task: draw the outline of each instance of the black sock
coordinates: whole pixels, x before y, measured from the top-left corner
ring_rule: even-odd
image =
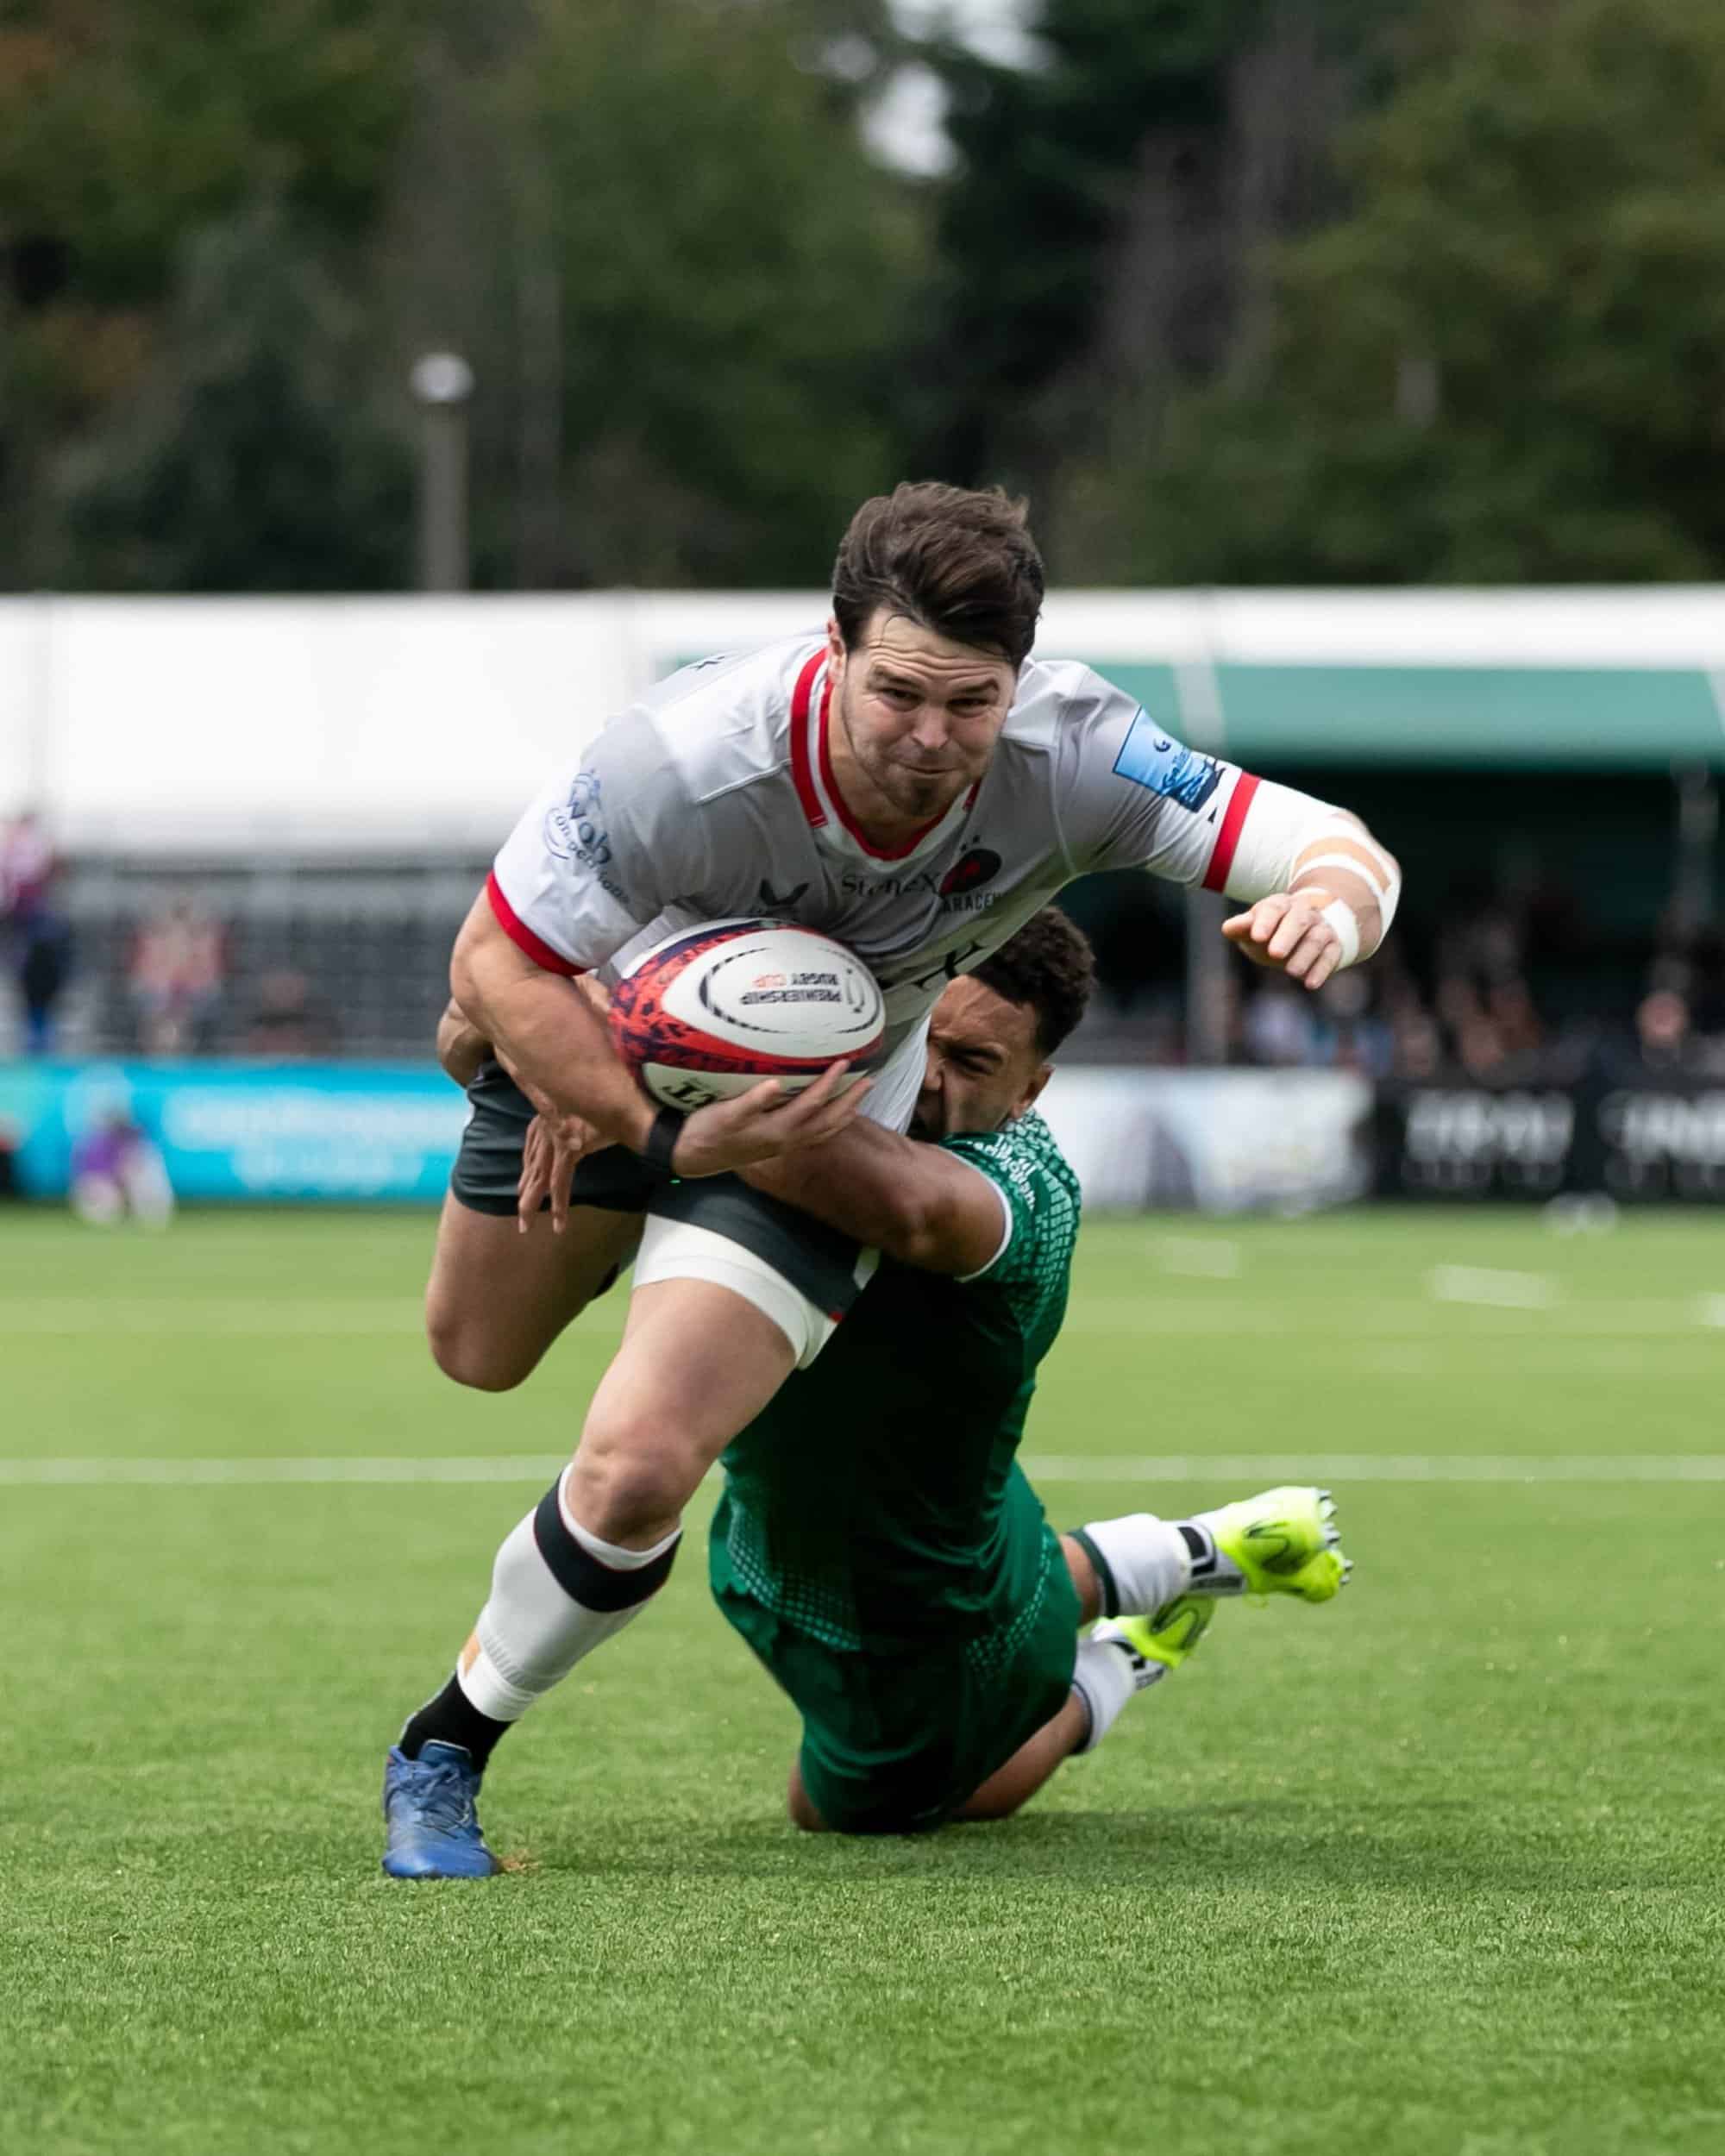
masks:
[[[483,1772],[494,1745],[512,1725],[482,1714],[467,1699],[453,1673],[442,1690],[410,1717],[398,1739],[398,1748],[409,1759],[416,1759],[427,1741],[440,1741],[463,1747],[470,1753],[475,1768]]]

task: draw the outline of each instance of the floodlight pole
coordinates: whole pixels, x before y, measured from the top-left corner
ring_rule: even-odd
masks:
[[[1188,1064],[1201,1068],[1219,1066],[1227,1062],[1233,990],[1230,953],[1220,931],[1221,923],[1234,909],[1225,897],[1202,889],[1189,889],[1185,896],[1185,1042]]]
[[[421,410],[421,459],[418,526],[418,581],[420,589],[429,592],[463,591],[468,587],[467,409],[475,382],[472,368],[458,354],[439,351],[423,354],[411,370],[410,385]]]

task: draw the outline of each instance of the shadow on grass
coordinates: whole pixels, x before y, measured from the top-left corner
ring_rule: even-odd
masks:
[[[809,1890],[905,1877],[1007,1880],[1057,1878],[1070,1886],[1284,1891],[1298,1884],[1564,1892],[1678,1887],[1703,1882],[1703,1867],[1653,1838],[1639,1848],[1602,1845],[1559,1807],[1531,1809],[1511,1821],[1459,1799],[1350,1804],[1343,1813],[1289,1798],[1134,1811],[1030,1813],[1003,1823],[955,1826],[924,1836],[806,1837],[781,1820],[699,1827],[640,1818],[604,1852],[544,1833],[534,1852],[543,1873],[616,1877],[649,1871],[662,1879],[796,1877]]]

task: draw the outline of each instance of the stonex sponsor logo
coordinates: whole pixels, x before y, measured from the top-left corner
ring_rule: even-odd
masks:
[[[923,895],[937,899],[944,912],[981,912],[994,902],[996,893],[982,890],[1004,866],[1001,856],[989,848],[972,847],[943,876],[930,869],[881,877],[853,871],[839,878],[840,887],[847,895],[866,898],[905,898]]]
[[[856,872],[848,873],[839,879],[840,888],[850,895],[865,897],[906,897],[919,894],[935,895],[938,891],[937,880],[932,872],[925,871],[912,874],[876,878]]]

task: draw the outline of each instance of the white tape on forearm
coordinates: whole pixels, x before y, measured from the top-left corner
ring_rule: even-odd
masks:
[[[1387,895],[1386,884],[1356,856],[1337,854],[1321,854],[1314,856],[1302,856],[1297,865],[1297,874],[1302,878],[1315,870],[1329,868],[1343,869],[1358,877],[1370,890],[1381,908]],[[1380,863],[1381,874],[1387,879],[1388,869]]]
[[[1359,956],[1360,937],[1358,920],[1352,909],[1339,898],[1322,909],[1319,918],[1330,925],[1336,934],[1341,947],[1341,956],[1334,970],[1339,971],[1353,964]]]

